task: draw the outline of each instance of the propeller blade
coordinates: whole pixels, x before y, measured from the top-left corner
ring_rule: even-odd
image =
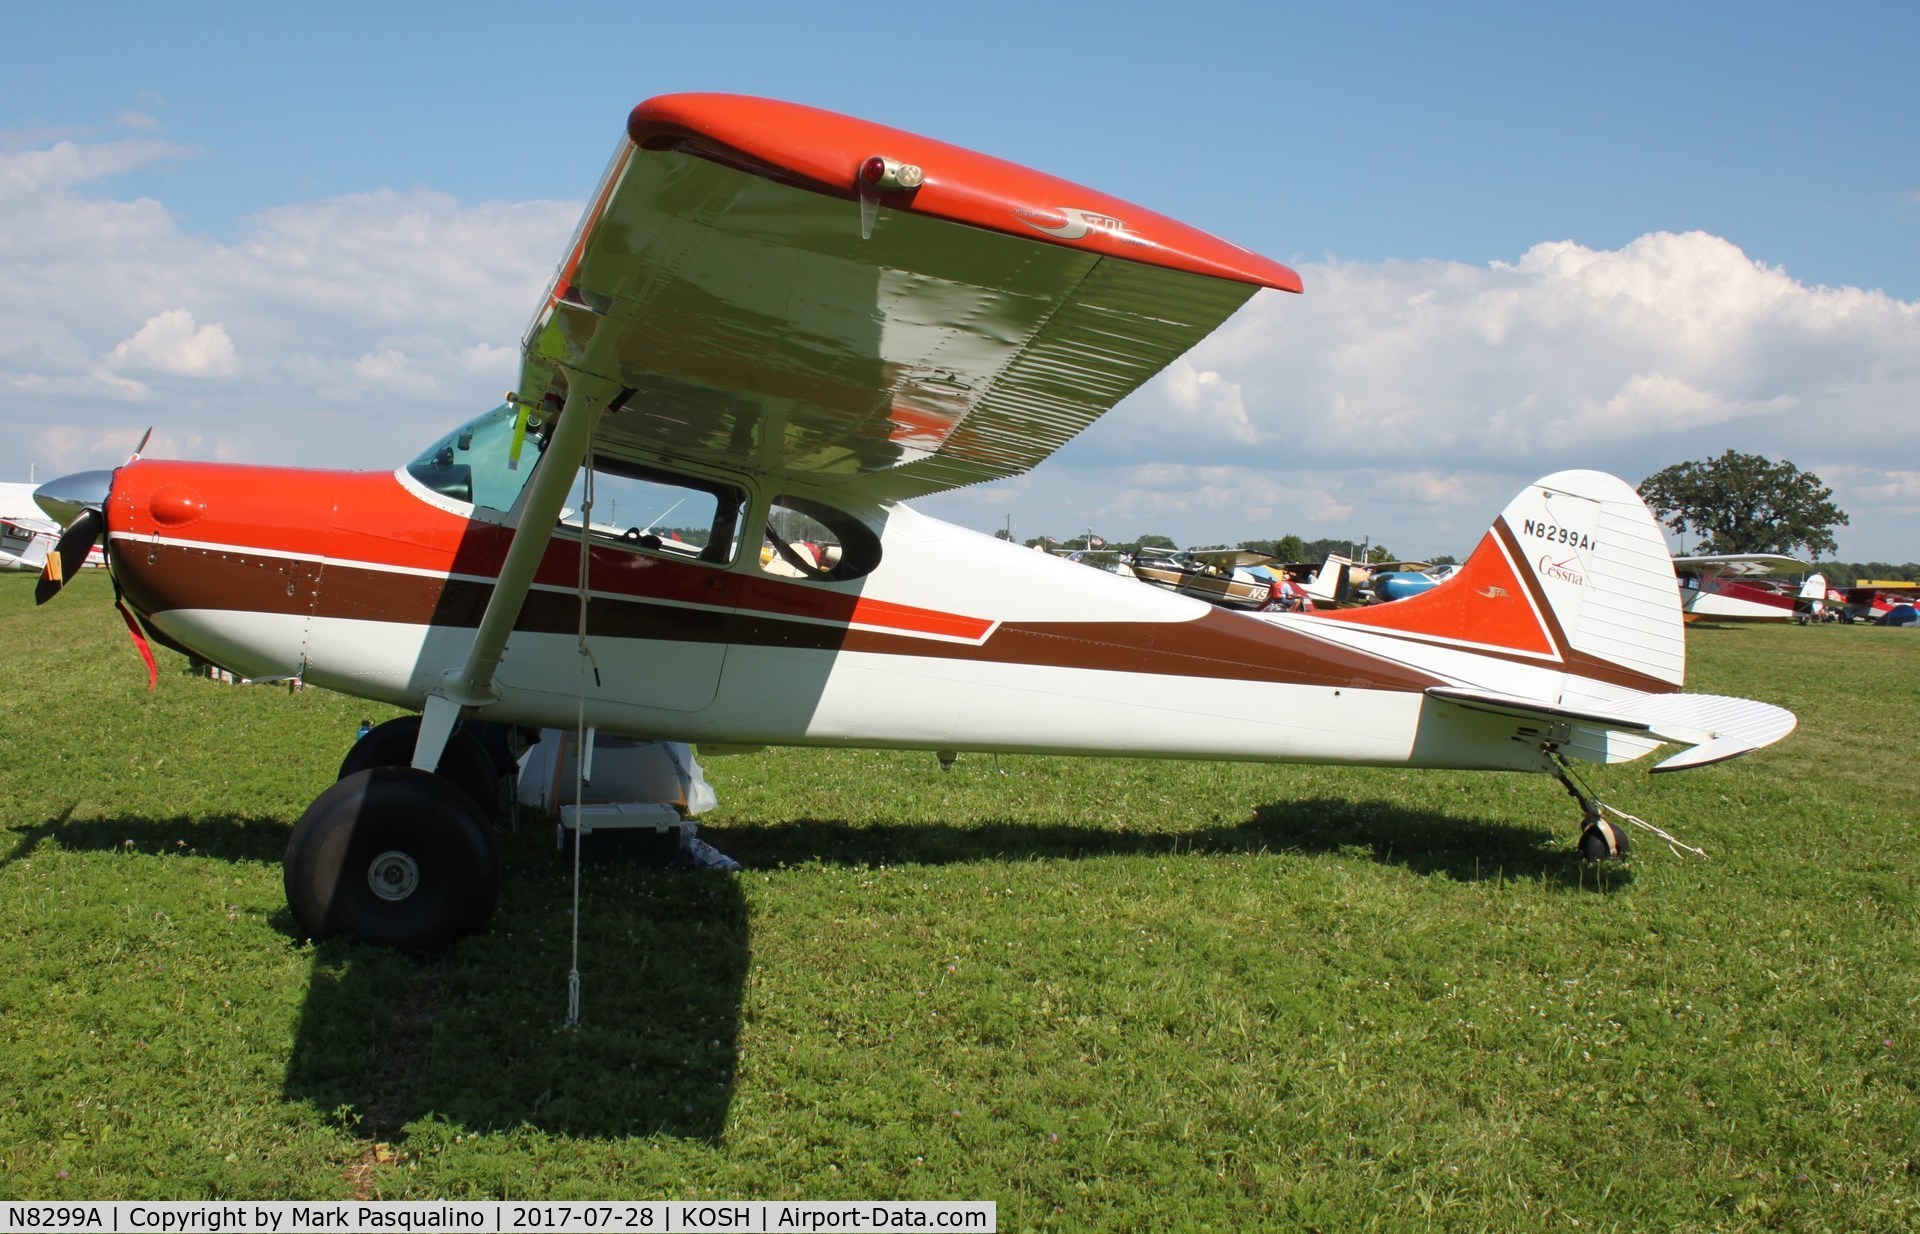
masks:
[[[105,528],[105,517],[99,509],[88,508],[82,510],[62,534],[55,549],[49,553],[46,566],[35,590],[35,605],[44,604],[63,588],[67,579],[83,567],[93,545]]]

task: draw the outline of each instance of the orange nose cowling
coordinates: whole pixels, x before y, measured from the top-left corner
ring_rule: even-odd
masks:
[[[495,573],[504,530],[493,524],[478,524],[417,496],[394,473],[329,471],[141,459],[120,470],[108,512],[116,575],[129,601],[164,643],[252,676],[304,672],[310,624],[316,618],[336,617],[364,621],[427,621],[448,573]]]
[[[284,613],[310,605],[331,524],[337,473],[304,470],[140,459],[119,470],[108,513],[116,576],[129,600],[144,617],[160,619],[161,628],[174,633],[163,615],[178,610]]]

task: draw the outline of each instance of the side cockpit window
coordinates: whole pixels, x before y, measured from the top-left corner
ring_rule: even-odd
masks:
[[[863,523],[847,513],[821,503],[789,495],[775,498],[770,507],[760,554],[760,569],[771,575],[815,581],[845,581],[863,577],[879,564],[881,549],[879,538]]]
[[[550,427],[538,416],[529,416],[523,425],[515,408],[504,404],[448,433],[407,466],[408,475],[428,489],[452,499],[502,512],[510,511],[532,475]]]
[[[735,560],[745,492],[721,482],[676,474],[620,460],[598,457],[577,476],[560,518],[560,526],[577,533],[586,524],[594,540],[615,543],[650,553],[722,565]],[[591,513],[586,512],[589,476],[591,481]]]

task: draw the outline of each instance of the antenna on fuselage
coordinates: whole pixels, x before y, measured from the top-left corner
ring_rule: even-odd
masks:
[[[672,513],[672,512],[687,499],[683,497],[678,499],[658,515],[643,529],[643,533],[650,533],[658,523]]]

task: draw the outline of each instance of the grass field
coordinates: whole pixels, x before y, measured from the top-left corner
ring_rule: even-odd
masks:
[[[1920,633],[1859,628],[1695,629],[1689,688],[1776,701],[1799,712],[1801,730],[1778,747],[1720,767],[1650,778],[1646,761],[1589,775],[1603,798],[1707,850],[1683,860],[1640,832],[1630,866],[1597,871],[1574,858],[1575,806],[1546,778],[972,755],[944,774],[930,755],[784,751],[708,763],[721,803],[703,833],[748,867],[737,876],[589,869],[582,916],[585,1026],[565,1030],[569,879],[545,827],[506,840],[509,881],[491,931],[432,961],[294,938],[278,870],[289,825],[328,782],[368,705],[332,695],[201,681],[167,653],[152,696],[97,574],[36,612],[28,576],[0,577],[0,1193],[9,1198],[260,1197],[982,1198],[998,1201],[1002,1229],[1912,1230],[1920,1227],[1920,917],[1914,705]]]

